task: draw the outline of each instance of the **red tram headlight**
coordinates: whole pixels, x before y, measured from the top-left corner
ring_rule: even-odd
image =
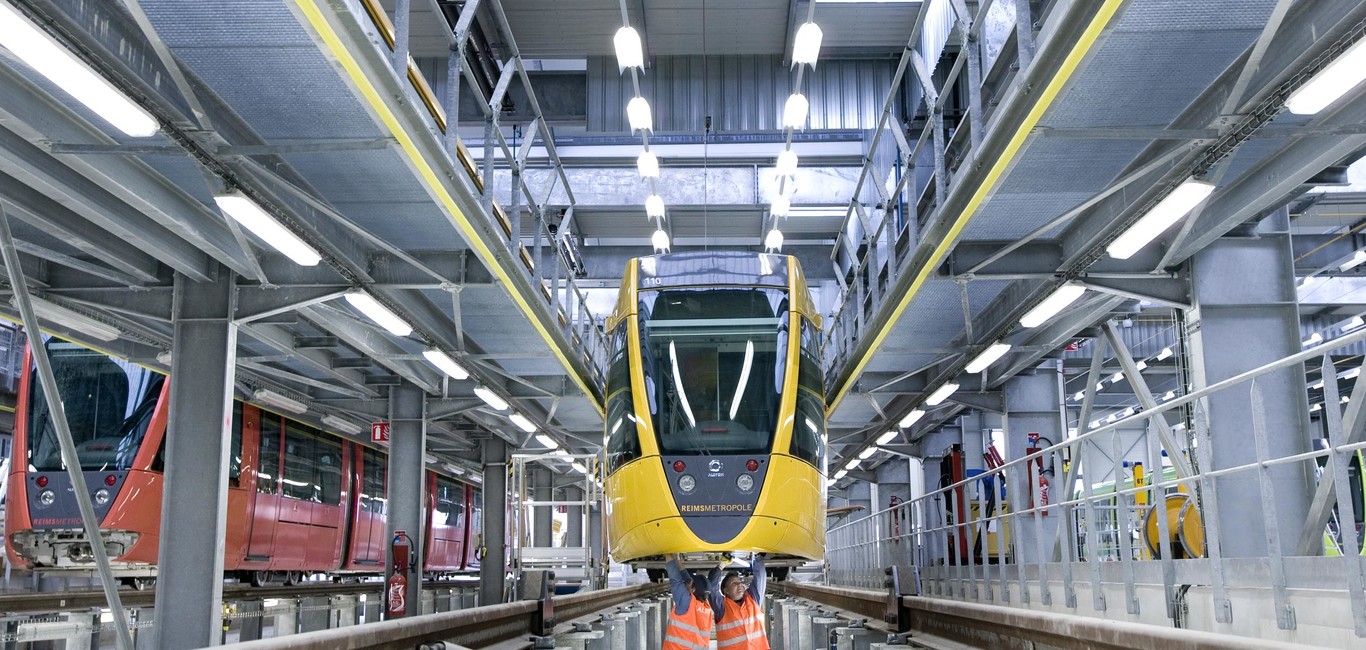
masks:
[[[111,487],[115,485],[117,481],[117,477],[114,475],[107,475],[104,480],[104,482],[106,485]]]
[[[680,460],[674,462],[672,466],[675,472],[679,472],[679,473],[683,472],[686,466],[684,462]]]
[[[759,464],[757,460],[751,459],[747,461],[746,466],[747,470],[751,472],[757,471]]]
[[[37,486],[41,488],[46,487],[49,481],[47,476],[38,476],[35,482]]]

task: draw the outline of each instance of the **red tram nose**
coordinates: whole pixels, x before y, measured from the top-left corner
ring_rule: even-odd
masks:
[[[673,467],[674,471],[679,473],[683,472],[686,466],[684,462],[680,460],[673,462]]]
[[[746,466],[747,470],[751,472],[757,471],[759,465],[757,460],[751,459],[747,461]]]

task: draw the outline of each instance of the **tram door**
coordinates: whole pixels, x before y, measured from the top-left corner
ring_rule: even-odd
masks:
[[[254,515],[252,519],[247,554],[249,559],[260,561],[271,557],[279,506],[278,484],[280,473],[280,447],[281,429],[279,416],[265,412],[259,412],[259,464],[257,475]]]

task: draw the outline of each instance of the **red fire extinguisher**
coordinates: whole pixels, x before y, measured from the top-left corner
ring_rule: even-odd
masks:
[[[410,566],[411,540],[403,530],[397,530],[391,543],[392,571],[387,583],[386,594],[386,619],[394,619],[406,616],[407,610],[407,576]]]
[[[1050,488],[1048,479],[1045,475],[1044,459],[1042,455],[1033,459],[1033,463],[1028,463],[1029,471],[1034,477],[1037,484],[1038,506],[1042,508],[1049,504],[1049,494]],[[1030,432],[1028,436],[1029,447],[1025,451],[1027,456],[1041,451],[1040,441],[1041,437],[1038,432]],[[1041,513],[1044,517],[1049,515],[1049,511],[1045,510]]]

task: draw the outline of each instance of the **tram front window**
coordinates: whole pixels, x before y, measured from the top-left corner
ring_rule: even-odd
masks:
[[[783,366],[789,337],[786,291],[772,289],[744,288],[708,288],[641,292],[639,308],[646,395],[663,454],[719,454],[769,453],[775,429],[783,384]]]
[[[50,338],[46,346],[82,470],[128,470],[146,433],[164,380],[163,376],[133,364],[69,343]],[[31,396],[28,418],[29,465],[33,471],[61,471],[63,467],[56,431],[35,369],[29,377]]]

